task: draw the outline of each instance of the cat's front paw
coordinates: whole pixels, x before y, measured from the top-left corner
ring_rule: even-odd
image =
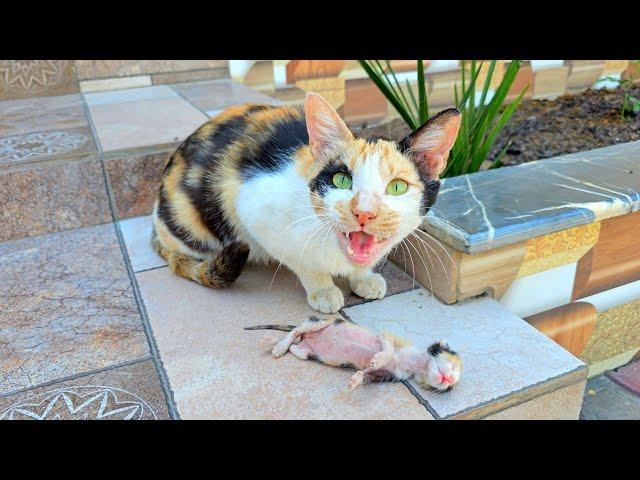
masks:
[[[351,279],[349,283],[352,291],[357,295],[365,299],[380,299],[385,296],[387,288],[386,281],[383,276],[377,273],[373,273],[365,277]]]
[[[335,286],[331,287],[311,292],[310,292],[307,297],[309,305],[314,309],[323,313],[337,313],[344,305],[344,296],[341,290]]]

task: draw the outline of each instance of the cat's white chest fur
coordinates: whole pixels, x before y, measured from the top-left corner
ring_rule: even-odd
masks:
[[[262,174],[242,184],[236,199],[236,210],[241,223],[245,230],[242,234],[250,237],[245,239],[250,246],[253,254],[251,261],[265,261],[265,253],[273,259],[295,270],[300,268],[325,272],[335,275],[345,275],[353,272],[354,268],[337,246],[335,223],[338,219],[334,212],[326,211],[318,215],[312,205],[308,184],[292,164],[286,170],[269,174]]]

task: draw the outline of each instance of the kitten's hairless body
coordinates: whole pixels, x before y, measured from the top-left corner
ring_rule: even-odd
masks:
[[[289,331],[287,335],[273,347],[272,353],[277,358],[289,351],[297,357],[304,360],[313,360],[327,365],[357,370],[351,378],[348,387],[352,389],[365,382],[400,381],[414,377],[421,386],[440,392],[448,391],[458,382],[462,366],[460,358],[456,352],[452,351],[444,340],[433,344],[425,351],[421,351],[400,338],[388,333],[378,335],[342,318],[324,320],[311,316],[309,320],[297,327],[289,325],[262,325],[244,328],[248,330],[260,330],[265,329]]]

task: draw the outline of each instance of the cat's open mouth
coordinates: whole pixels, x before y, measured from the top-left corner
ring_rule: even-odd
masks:
[[[355,231],[351,232],[342,232],[338,234],[339,242],[348,259],[355,263],[363,265],[369,264],[378,259],[380,250],[388,242],[387,238],[378,237],[363,231]]]

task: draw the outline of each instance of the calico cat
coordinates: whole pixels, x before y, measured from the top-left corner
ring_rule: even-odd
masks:
[[[335,313],[344,305],[343,293],[333,282],[332,276],[346,276],[354,293],[366,299],[383,298],[386,292],[386,280],[371,270],[388,252],[419,225],[435,200],[439,189],[438,176],[443,170],[460,126],[460,112],[455,109],[443,110],[398,144],[383,140],[372,141],[354,137],[336,111],[318,94],[308,93],[303,108],[290,106],[242,105],[229,108],[201,127],[180,145],[167,164],[153,213],[154,229],[151,243],[175,273],[210,287],[219,288],[228,286],[237,278],[246,262],[264,263],[274,261],[285,265],[297,275],[306,291],[309,305],[320,312]]]

